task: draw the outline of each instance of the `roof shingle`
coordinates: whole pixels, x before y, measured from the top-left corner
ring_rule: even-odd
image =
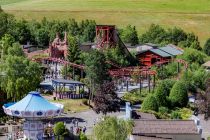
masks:
[[[195,121],[189,120],[137,120],[136,119],[135,124],[133,131],[133,134],[198,134],[197,128],[194,122]]]

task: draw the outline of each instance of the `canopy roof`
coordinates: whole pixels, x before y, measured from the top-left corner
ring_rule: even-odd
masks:
[[[174,56],[183,54],[183,51],[182,50],[178,48],[173,45],[169,45],[171,44],[168,45],[164,47],[158,48],[161,50]]]
[[[52,82],[54,84],[60,84],[73,85],[79,85],[77,86],[81,85],[85,85],[84,84],[78,81],[69,80],[63,79],[53,79]]]
[[[36,92],[32,91],[34,92],[29,92],[29,94],[28,95],[18,102],[8,107],[4,106],[3,106],[5,113],[12,116],[25,117],[42,117],[55,116],[59,115],[62,111],[63,109],[63,105],[59,104],[51,103],[49,102],[38,93],[40,92]]]

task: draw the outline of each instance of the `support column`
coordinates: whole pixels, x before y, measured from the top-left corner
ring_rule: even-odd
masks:
[[[142,89],[141,83],[142,85],[141,74],[139,77],[139,91],[141,95],[141,87]]]
[[[148,82],[149,94],[150,92],[150,75],[148,75]]]
[[[177,71],[179,74],[180,70],[179,61],[177,64]]]
[[[55,71],[55,79],[57,79],[57,62],[54,63],[56,64]]]
[[[126,80],[126,91],[128,91],[128,80]]]
[[[153,92],[155,89],[156,83],[154,82],[156,82],[155,78],[156,78],[154,74],[153,79],[154,77],[153,82]]]
[[[85,71],[81,70],[81,78],[83,78],[84,72]]]
[[[75,79],[75,68],[73,66],[73,74],[72,77],[74,81]]]

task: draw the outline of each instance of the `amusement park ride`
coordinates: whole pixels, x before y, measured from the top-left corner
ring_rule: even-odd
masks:
[[[68,47],[66,33],[65,34],[63,42],[56,34],[56,37],[47,50],[43,51],[49,54],[49,57],[45,58],[33,59],[36,61],[42,62],[44,61],[48,63],[52,62],[56,64],[61,64],[66,66],[67,65],[73,67],[73,74],[75,68],[81,70],[81,75],[83,75],[83,70],[84,72],[85,67],[84,65],[80,65],[67,61],[66,58],[68,54],[68,50],[67,52]],[[125,45],[120,38],[114,25],[97,25],[96,28],[96,48],[99,49],[103,49],[109,47],[113,47],[117,45],[122,48],[122,49],[127,57],[132,57],[132,56]],[[144,66],[146,65],[139,66],[125,67],[121,67],[114,63],[110,61],[106,61],[108,63],[114,67],[114,69],[109,69],[109,75],[114,78],[121,78],[134,76],[145,77],[149,80],[148,83],[150,83],[151,76],[153,76],[154,77],[153,86],[155,86],[155,79],[156,71],[150,69],[150,66]],[[160,66],[167,63],[171,61],[172,60],[165,60],[157,61],[154,65]],[[187,68],[187,64],[184,60],[176,59],[174,60],[178,62],[184,64],[185,68]],[[139,78],[139,81],[141,81],[141,78]],[[179,68],[179,63],[178,66]]]

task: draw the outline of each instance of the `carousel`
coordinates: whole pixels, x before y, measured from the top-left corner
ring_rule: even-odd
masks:
[[[24,118],[23,130],[24,134],[24,139],[37,140],[43,140],[44,128],[43,120],[48,118],[52,118],[56,116],[59,116],[63,111],[63,105],[55,103],[52,103],[48,101],[39,94],[41,93],[37,92],[33,91],[34,92],[29,92],[29,94],[23,98],[23,99],[18,102],[14,104],[11,104],[11,106],[3,106],[4,112],[8,115],[21,118]]]

